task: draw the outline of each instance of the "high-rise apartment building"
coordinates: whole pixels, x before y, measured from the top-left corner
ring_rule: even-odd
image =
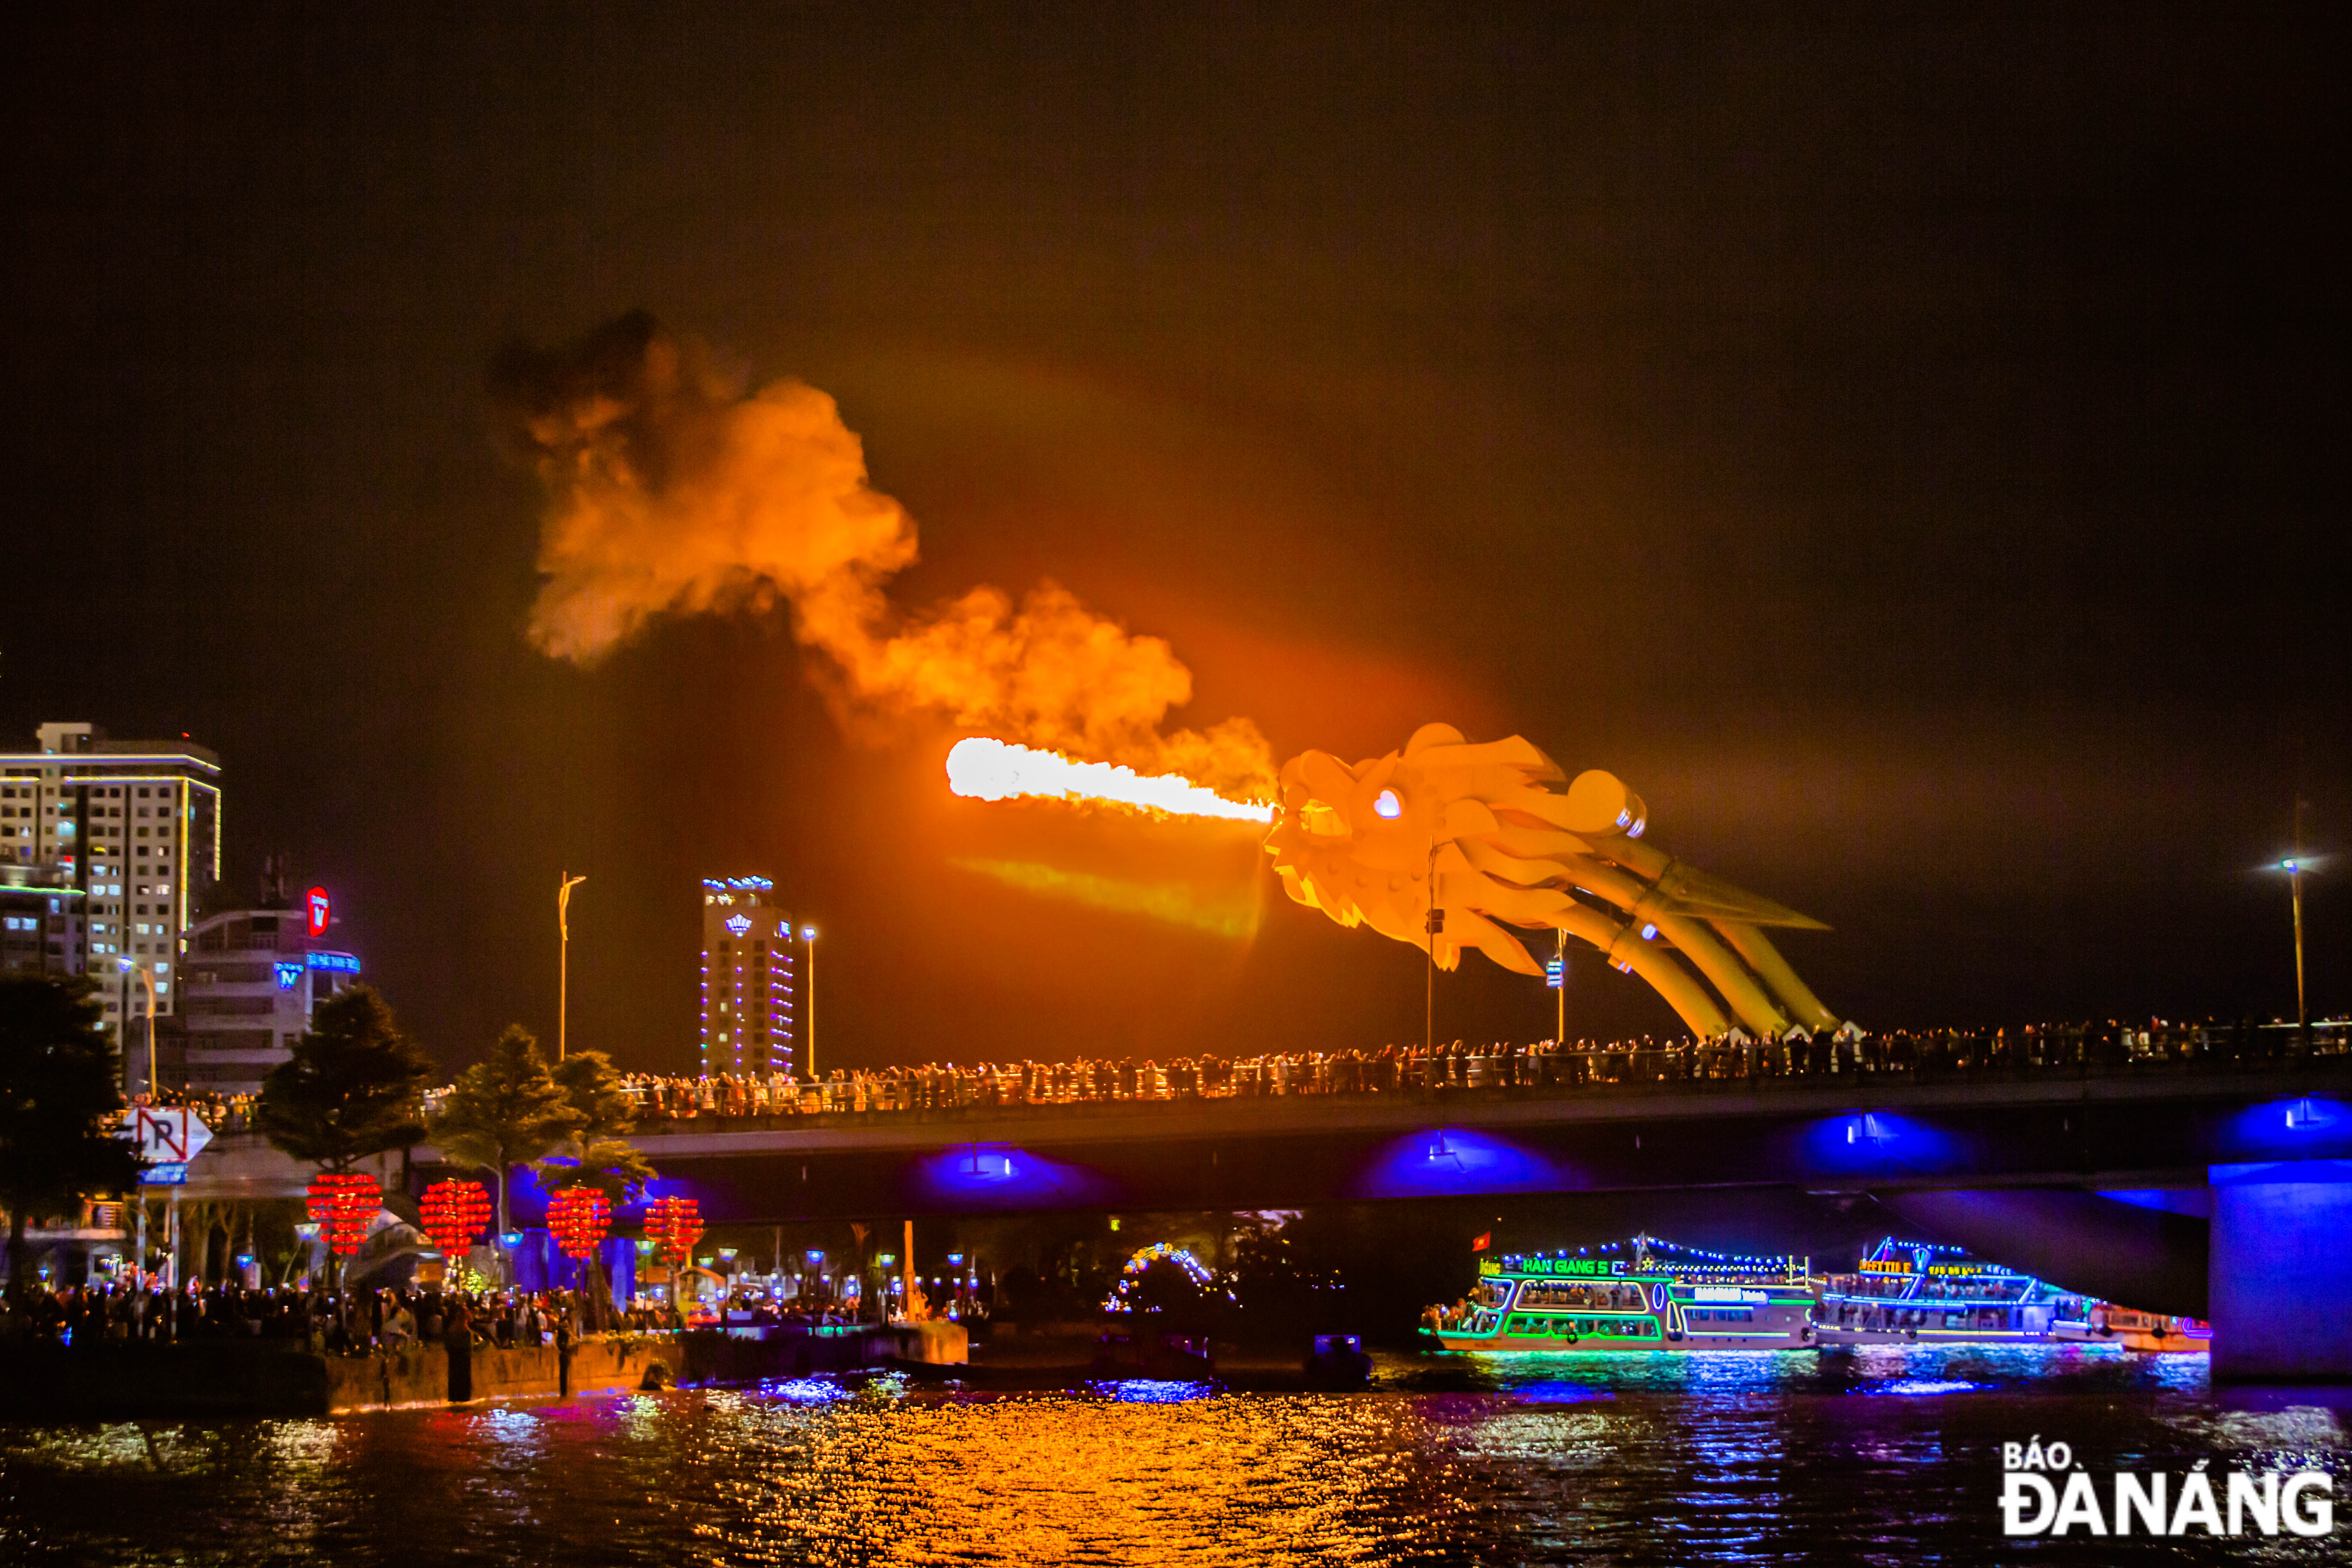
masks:
[[[701,987],[701,1064],[703,1072],[767,1075],[793,1071],[796,1039],[793,922],[776,904],[772,881],[761,876],[703,879],[704,945]]]
[[[355,954],[325,947],[328,914],[323,895],[314,893],[301,907],[227,911],[202,920],[188,931],[179,998],[181,1014],[165,1034],[159,1075],[164,1085],[229,1096],[257,1093],[269,1069],[289,1058],[293,1040],[308,1029],[316,1005],[360,982],[361,963]],[[138,1055],[142,1042],[134,1036],[131,1054]]]
[[[178,965],[185,931],[198,919],[220,873],[221,763],[215,752],[184,740],[114,742],[92,723],[45,723],[33,752],[0,752],[0,968],[70,975],[89,974],[100,983],[107,1028],[117,1035],[152,1008],[159,1017],[176,1014],[180,1002]],[[143,1082],[144,1058],[126,1050],[126,1070],[136,1089]]]

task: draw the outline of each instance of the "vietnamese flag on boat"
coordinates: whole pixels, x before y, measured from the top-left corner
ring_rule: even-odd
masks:
[[[1472,1250],[1475,1252],[1487,1250],[1491,1243],[1492,1232],[1482,1234],[1472,1242]]]

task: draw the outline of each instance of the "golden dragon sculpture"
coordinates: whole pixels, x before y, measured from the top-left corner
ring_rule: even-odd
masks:
[[[1290,898],[1349,927],[1367,924],[1385,936],[1427,948],[1438,967],[1455,969],[1464,947],[1475,947],[1502,966],[1533,975],[1543,971],[1507,926],[1562,931],[1598,949],[1617,969],[1641,976],[1703,1039],[1730,1033],[1734,1021],[1765,1038],[1840,1026],[1764,934],[1763,927],[1828,929],[1812,920],[1676,860],[1643,839],[1647,807],[1612,773],[1592,769],[1569,782],[1552,760],[1521,736],[1473,745],[1452,725],[1423,725],[1402,750],[1349,766],[1328,753],[1311,750],[1289,761],[1280,773],[1281,800],[1265,846]]]

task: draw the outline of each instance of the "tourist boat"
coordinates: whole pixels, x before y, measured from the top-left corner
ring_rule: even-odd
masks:
[[[2091,1301],[2019,1271],[1979,1259],[1959,1248],[1886,1237],[1863,1256],[1853,1272],[1830,1275],[1821,1284],[1817,1336],[1824,1348],[1871,1344],[2114,1342],[2094,1318]]]
[[[2098,1301],[2090,1310],[2091,1329],[2094,1339],[2109,1339],[2130,1351],[2158,1353],[2206,1353],[2211,1349],[2212,1327],[2204,1320],[2147,1312]]]
[[[1795,1258],[1744,1258],[1685,1247],[1643,1236],[1624,1243],[1568,1254],[1507,1255],[1481,1261],[1479,1283],[1469,1298],[1454,1308],[1432,1308],[1424,1320],[1446,1350],[1490,1352],[1798,1350],[1812,1348],[1814,1300],[1808,1262]]]

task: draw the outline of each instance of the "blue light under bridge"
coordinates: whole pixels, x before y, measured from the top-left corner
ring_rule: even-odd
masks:
[[[1080,1206],[1114,1200],[1112,1184],[1083,1166],[1049,1159],[1021,1148],[997,1143],[961,1144],[916,1161],[910,1173],[910,1186],[922,1198],[938,1206],[983,1210]]]
[[[1580,1185],[1569,1173],[1542,1154],[1488,1132],[1461,1128],[1433,1128],[1412,1132],[1385,1143],[1368,1163],[1356,1181],[1357,1196],[1378,1198],[1557,1191]]]

